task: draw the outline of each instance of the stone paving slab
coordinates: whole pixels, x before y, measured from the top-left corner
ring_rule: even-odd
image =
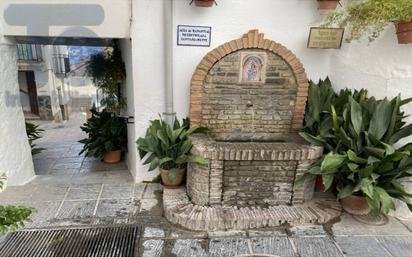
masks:
[[[242,254],[248,254],[252,253],[250,251],[248,239],[242,238],[222,238],[220,239],[214,239],[210,240],[209,247],[209,256],[212,257],[230,257]]]
[[[379,243],[375,237],[371,236],[337,236],[336,240],[338,244],[341,248],[346,257],[391,257],[387,250]]]
[[[132,199],[104,199],[100,201],[99,200],[97,207],[96,213],[96,217],[109,217],[124,218],[128,218],[130,214],[134,212],[132,209],[133,209],[134,204]]]
[[[411,231],[404,225],[396,219],[392,217],[388,217],[390,221],[386,224],[381,226],[373,226],[364,224],[356,220],[350,215],[346,213],[343,213],[340,218],[340,222],[334,224],[332,228],[333,234],[337,236],[342,235],[410,235]]]
[[[121,183],[119,184],[104,184],[101,195],[100,196],[101,199],[128,199],[133,197],[134,184],[132,183]]]
[[[252,252],[255,254],[267,254],[280,256],[285,257],[293,257],[295,256],[294,251],[289,239],[286,237],[264,237],[262,238],[254,238],[250,239]]]
[[[80,185],[71,185],[66,198],[68,200],[93,200],[98,199],[98,198],[102,191],[104,186],[100,184],[84,184]]]
[[[42,186],[37,186],[33,192],[30,198],[31,201],[42,201],[59,200],[63,200],[65,197],[69,189],[69,185],[40,185]]]
[[[339,250],[332,240],[327,237],[298,237],[293,240],[294,243],[300,256],[321,257],[337,257],[344,256]]]
[[[169,256],[190,257],[205,257],[209,256],[207,252],[207,242],[206,240],[194,239],[178,239],[174,241],[166,241],[165,250],[165,256]]]
[[[384,246],[392,256],[397,257],[411,257],[412,255],[412,236],[378,236],[376,237],[380,244]]]
[[[61,219],[73,219],[88,218],[93,216],[96,204],[96,200],[81,201],[77,201],[76,200],[72,201],[64,201],[56,216],[56,218]]]

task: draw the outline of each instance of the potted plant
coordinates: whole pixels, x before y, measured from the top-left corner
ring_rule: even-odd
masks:
[[[403,44],[412,43],[412,1],[408,0],[365,0],[367,1],[351,2],[341,10],[332,13],[327,16],[325,21],[324,26],[337,26],[342,28],[346,27],[348,30],[346,41],[359,40],[366,36],[369,40],[371,42],[380,36],[381,32],[390,24],[394,24],[397,31],[398,43]]]
[[[14,231],[20,228],[24,227],[25,223],[31,221],[30,218],[31,215],[37,211],[33,208],[24,206],[2,205],[0,203],[0,234],[4,234],[10,231]],[[1,172],[0,179],[0,193],[4,191],[6,187],[6,183],[7,179],[5,174]]]
[[[336,9],[339,3],[339,0],[317,0],[319,5],[319,9],[323,10],[327,10]]]
[[[44,133],[44,130],[39,127],[39,125],[36,125],[32,123],[25,121],[26,132],[31,150],[32,155],[35,155],[41,153],[46,148],[38,148],[34,142],[34,141],[39,139],[41,138],[43,133]]]
[[[183,179],[187,163],[207,164],[207,160],[197,156],[193,156],[189,153],[192,147],[192,143],[189,136],[194,133],[204,131],[204,128],[190,128],[187,119],[182,122],[182,125],[177,119],[172,127],[161,119],[151,120],[145,136],[140,138],[136,141],[140,157],[142,159],[146,158],[143,164],[149,164],[149,171],[159,168],[160,173],[163,185],[168,188],[175,188],[179,186]]]
[[[107,111],[106,109],[99,113],[95,108],[91,108],[92,116],[81,128],[84,132],[88,133],[88,137],[78,142],[85,144],[82,150],[79,154],[86,153],[86,156],[91,156],[101,158],[107,163],[118,163],[121,159],[122,153],[126,151],[127,147],[127,126],[124,119],[111,112]]]
[[[412,125],[405,125],[405,114],[399,110],[401,106],[411,101],[411,99],[401,100],[399,96],[392,99],[377,100],[372,97],[368,97],[366,90],[357,91],[343,90],[338,94],[323,98],[325,89],[311,82],[307,108],[309,117],[305,118],[305,129],[300,133],[302,137],[312,144],[320,145],[324,147],[326,155],[313,165],[309,172],[300,178],[297,184],[298,185],[308,177],[315,175],[321,175],[326,191],[335,182],[338,193],[337,197],[346,211],[356,215],[362,215],[367,213],[371,210],[373,215],[377,215],[382,211],[386,213],[391,209],[395,208],[392,198],[398,199],[406,203],[408,207],[412,210],[411,194],[405,191],[401,183],[403,178],[412,176],[412,144],[408,144],[396,149],[393,145],[402,138],[412,135]],[[323,108],[318,107],[326,103]]]
[[[201,7],[212,7],[215,2],[215,0],[194,0],[196,6]]]
[[[89,76],[93,77],[93,82],[97,88],[101,89],[103,97],[100,102],[100,104],[110,111],[119,114],[121,109],[126,106],[126,101],[121,95],[121,89],[120,91],[121,83],[126,79],[126,72],[125,65],[122,59],[120,49],[117,42],[115,40],[112,48],[106,48],[102,51],[92,55],[88,61],[86,70]]]

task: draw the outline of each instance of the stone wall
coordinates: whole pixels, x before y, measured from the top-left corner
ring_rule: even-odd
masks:
[[[251,139],[258,140],[284,140],[290,132],[297,89],[296,80],[290,67],[284,60],[277,55],[269,51],[254,49],[247,49],[237,51],[226,56],[217,62],[208,73],[204,82],[201,125],[210,128],[216,140],[247,140]],[[261,82],[245,82],[240,79],[242,62],[241,55],[263,53],[267,58],[264,63]]]
[[[208,160],[208,165],[190,164],[188,168],[187,185],[187,193],[193,203],[204,206],[219,206],[223,205],[238,206],[256,205],[255,206],[302,204],[313,198],[314,180],[307,180],[301,187],[295,187],[295,181],[308,171],[312,163],[318,159],[323,153],[322,147],[289,142],[289,143],[219,142],[212,139],[206,135],[197,134],[192,137],[193,147],[190,154],[202,157]]]
[[[292,199],[293,185],[295,177],[295,173],[297,166],[297,161],[224,161],[223,191],[223,205],[229,205],[246,206],[255,205],[264,206],[268,205],[291,204]]]

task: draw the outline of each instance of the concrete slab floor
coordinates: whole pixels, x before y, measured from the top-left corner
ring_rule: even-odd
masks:
[[[26,227],[31,228],[86,226],[97,226],[113,224],[137,224],[141,227],[138,246],[138,256],[277,256],[310,257],[314,256],[325,257],[344,256],[351,257],[378,257],[382,256],[397,257],[412,257],[412,221],[401,221],[390,217],[388,224],[377,226],[366,225],[345,214],[335,224],[256,229],[245,231],[231,231],[207,233],[200,231],[189,231],[171,224],[163,217],[162,200],[162,185],[155,184],[134,183],[124,164],[108,167],[96,159],[82,156],[74,156],[81,146],[75,141],[83,137],[70,125],[70,121],[63,125],[42,124],[50,135],[43,137],[41,146],[50,147],[47,151],[36,157],[36,173],[41,168],[43,173],[31,182],[23,186],[9,187],[0,195],[0,204],[28,205],[38,209]],[[61,140],[63,135],[65,144],[60,144],[54,148],[53,140]]]

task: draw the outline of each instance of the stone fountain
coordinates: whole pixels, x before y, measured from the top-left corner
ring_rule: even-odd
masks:
[[[303,66],[294,54],[283,46],[271,40],[264,39],[264,35],[255,30],[251,30],[241,38],[224,44],[209,52],[201,61],[193,75],[191,83],[190,110],[190,118],[191,126],[203,126],[209,128],[211,132],[207,135],[197,135],[192,138],[193,143],[192,154],[200,156],[209,160],[209,165],[192,164],[188,168],[186,188],[175,190],[164,189],[164,205],[166,218],[171,222],[193,230],[234,230],[276,226],[283,224],[325,223],[340,215],[341,207],[334,197],[328,194],[314,194],[314,180],[307,180],[302,187],[296,187],[295,183],[322,154],[323,148],[304,144],[297,133],[302,127],[308,90],[308,81]]]

